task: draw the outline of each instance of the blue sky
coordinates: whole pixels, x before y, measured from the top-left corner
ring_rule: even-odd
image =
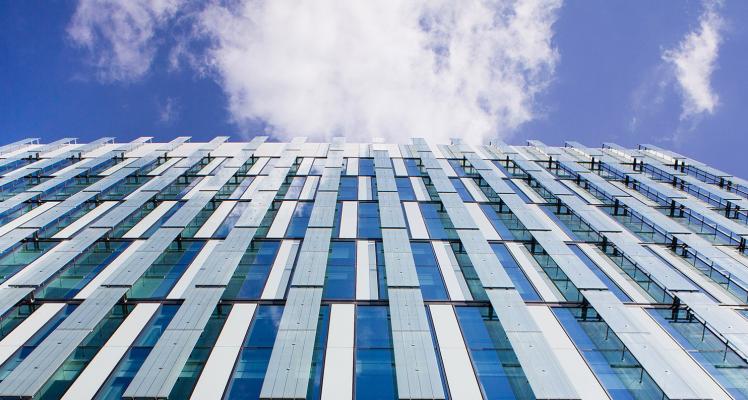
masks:
[[[111,135],[122,141],[145,135],[165,139],[186,134],[197,140],[225,134],[241,139],[266,131],[283,140],[298,134],[318,138],[337,133],[351,138],[425,136],[438,140],[459,135],[481,141],[497,137],[518,145],[531,138],[558,145],[567,138],[596,146],[607,140],[628,146],[649,142],[678,151],[738,175],[748,176],[743,155],[748,147],[748,26],[748,2],[656,1],[573,1],[461,2],[459,9],[448,2],[393,1],[391,6],[372,5],[380,2],[297,1],[292,6],[282,1],[267,3],[255,0],[201,3],[184,0],[131,1],[127,7],[106,1],[0,1],[0,133],[4,142],[31,136],[48,141],[68,135],[85,141]]]

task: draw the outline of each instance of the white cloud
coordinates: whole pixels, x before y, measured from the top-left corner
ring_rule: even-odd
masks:
[[[664,51],[662,58],[674,68],[676,78],[682,93],[683,101],[681,119],[686,119],[706,113],[713,114],[719,102],[719,98],[711,86],[711,76],[715,69],[722,37],[724,22],[717,9],[718,3],[709,2],[704,4],[704,10],[699,19],[699,24],[697,28],[686,35],[676,48]]]
[[[535,99],[551,82],[559,55],[552,43],[553,29],[562,0],[394,0],[380,1],[358,0],[217,0],[205,5],[184,0],[79,0],[77,10],[67,30],[74,43],[89,49],[100,78],[112,81],[129,81],[141,78],[150,68],[158,46],[163,42],[161,31],[176,23],[190,26],[191,41],[178,40],[168,53],[170,69],[180,68],[180,58],[199,75],[216,77],[226,94],[232,119],[242,128],[260,119],[268,124],[275,135],[282,137],[304,135],[319,139],[333,135],[344,135],[355,141],[378,137],[401,142],[412,136],[424,136],[443,142],[454,136],[478,142],[495,136],[508,136],[519,126],[539,116]]]
[[[110,0],[80,0],[67,31],[70,38],[76,44],[89,50],[99,78],[106,81],[125,81],[141,78],[149,69],[156,51],[155,37],[157,29],[175,14],[183,2],[179,0],[130,0],[126,1]]]
[[[224,5],[213,4],[204,10],[199,18],[202,29],[214,42],[208,54],[227,95],[232,116],[239,124],[258,119],[265,120],[280,137],[305,135],[319,138],[335,134],[364,140],[373,136],[401,142],[412,136],[421,136],[444,142],[453,136],[475,141],[510,134],[512,130],[536,117],[534,99],[552,80],[558,54],[552,44],[553,28],[561,1],[524,0],[514,1],[343,1],[332,0],[264,1],[245,0]]]
[[[163,124],[169,124],[173,122],[179,118],[180,114],[180,106],[178,100],[172,97],[168,97],[164,102],[159,105],[160,108],[159,113],[159,122]]]

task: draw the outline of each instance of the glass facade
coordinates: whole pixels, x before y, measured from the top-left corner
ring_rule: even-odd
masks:
[[[85,145],[64,141],[46,146],[33,140],[0,155],[0,399],[748,399],[748,183],[679,154],[646,144],[630,150],[610,143],[594,149],[575,142],[553,147],[533,140],[524,145],[436,144],[413,138],[408,144],[308,143],[301,138],[288,143],[271,143],[263,136],[244,143],[218,137],[208,142],[189,142],[186,137],[163,143],[144,138],[121,144],[105,138]]]

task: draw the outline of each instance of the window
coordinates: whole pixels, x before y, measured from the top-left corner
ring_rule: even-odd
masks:
[[[158,299],[165,298],[171,289],[200,251],[202,247],[202,242],[173,242],[158,258],[135,283],[130,289],[127,294],[127,298],[150,299]]]
[[[623,292],[619,286],[614,282],[611,279],[602,269],[590,259],[588,255],[577,246],[573,244],[569,244],[569,248],[573,251],[596,276],[601,280],[616,297],[623,302],[632,302],[631,298]]]
[[[430,238],[438,240],[458,239],[453,226],[445,210],[441,206],[440,204],[428,203],[419,203],[420,207]]]
[[[357,200],[358,196],[358,177],[341,177],[338,195],[338,200]]]
[[[598,319],[594,311],[583,312],[581,308],[552,308],[554,313],[564,329],[604,388],[615,399],[625,399],[629,398],[640,399],[660,399],[665,397],[662,392],[648,374],[625,347],[620,340],[604,321]]]
[[[307,389],[306,399],[313,400],[319,400],[321,393],[321,384],[326,342],[327,338],[329,322],[330,307],[326,305],[321,305],[320,312],[316,332],[309,383]]]
[[[306,177],[294,177],[289,185],[285,194],[284,199],[289,200],[297,200],[300,195],[306,180]]]
[[[123,357],[99,391],[95,399],[98,400],[117,400],[121,399],[124,392],[131,382],[159,339],[177,311],[179,307],[178,305],[162,305],[156,314],[146,326],[133,343],[131,347]]]
[[[420,176],[424,175],[421,172],[416,159],[404,159],[404,162],[408,176]]]
[[[233,227],[234,227],[239,218],[248,207],[251,202],[241,201],[236,203],[225,219],[224,219],[219,227],[213,234],[212,238],[225,238]]]
[[[494,209],[492,205],[483,203],[485,204],[479,204],[482,210],[489,220],[494,228],[499,234],[501,238],[508,240],[516,239],[515,236],[505,223],[506,220],[513,218],[512,214],[500,214]]]
[[[449,159],[448,161],[451,167],[452,167],[459,177],[465,177],[466,173],[464,169],[461,164],[460,160],[453,159]]]
[[[280,241],[253,241],[245,253],[235,271],[222,297],[225,300],[236,300],[259,299],[262,293],[267,279],[280,246]]]
[[[359,158],[359,176],[373,176],[375,175],[373,159],[369,158]]]
[[[523,299],[526,301],[538,301],[542,300],[521,268],[504,244],[492,243],[490,245],[492,249]]]
[[[355,400],[397,399],[396,380],[394,365],[394,353],[392,344],[388,311],[387,306],[357,306],[356,311],[355,369]]]
[[[401,201],[415,201],[416,199],[415,193],[408,177],[400,177],[399,178],[395,178],[398,192]]]
[[[230,306],[220,305],[216,307],[196,343],[168,397],[170,399],[187,399],[192,392],[194,387],[201,372],[206,363],[226,320],[231,308]]]
[[[267,305],[261,305],[257,307],[254,319],[242,346],[239,356],[225,395],[225,399],[259,399],[261,389],[283,312],[283,306]]]
[[[463,201],[468,202],[474,201],[474,200],[462,181],[458,178],[452,178],[450,179],[455,189],[460,196]]]
[[[355,261],[356,249],[355,242],[339,242],[335,241],[330,244],[329,254],[327,263],[323,293],[322,297],[326,300],[350,300],[355,298]]]
[[[313,206],[313,202],[299,202],[296,207],[287,229],[286,236],[288,238],[303,238],[305,234],[311,214]]]
[[[370,239],[377,238],[381,239],[382,235],[381,235],[379,211],[377,203],[359,203],[358,208],[358,237]]]
[[[500,399],[534,399],[533,393],[515,354],[501,325],[495,313],[489,311],[487,307],[461,307],[454,307],[477,378],[487,400]]]
[[[82,289],[102,270],[124,250],[128,245],[124,242],[111,241],[113,242],[97,242],[71,262],[64,267],[63,271],[56,276],[40,290],[36,293],[35,297],[42,299],[71,299]]]
[[[431,300],[448,300],[448,296],[431,243],[425,242],[411,242],[411,247],[421,290],[423,299],[428,301]]]

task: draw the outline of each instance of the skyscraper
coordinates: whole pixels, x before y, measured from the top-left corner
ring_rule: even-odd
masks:
[[[33,138],[0,147],[0,398],[81,399],[483,399],[748,399],[748,256],[748,182],[678,154],[648,144],[632,150],[608,143],[594,149],[572,141],[559,148],[531,140],[526,146],[429,143],[415,138],[410,144],[346,143],[338,137],[330,143],[272,143],[262,136],[241,144],[222,136],[203,144],[181,137],[164,144],[145,138],[121,144],[106,138],[83,145],[69,138],[43,145]]]

